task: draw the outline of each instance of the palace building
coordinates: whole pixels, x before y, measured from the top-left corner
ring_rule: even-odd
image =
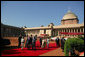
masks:
[[[30,28],[24,28],[26,33],[26,34],[30,35],[33,34],[31,35],[36,35],[40,36],[42,34],[46,34],[50,36],[76,36],[76,34],[80,34],[78,33],[83,34],[84,34],[84,23],[80,24],[79,25],[79,20],[77,16],[73,13],[70,11],[68,11],[63,17],[61,21],[61,25],[56,26],[52,23],[51,23],[47,26],[36,27]]]

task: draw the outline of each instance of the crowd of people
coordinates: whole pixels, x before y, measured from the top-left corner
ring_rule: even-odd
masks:
[[[23,50],[24,46],[25,43],[25,48],[26,48],[30,49],[28,48],[32,47],[32,49],[36,50],[36,47],[37,35],[29,35],[31,36],[27,35],[26,44],[25,41],[24,37],[20,34],[19,38],[18,39],[18,43],[19,41],[18,45],[19,49],[21,46],[21,50]],[[45,38],[39,37],[40,46],[41,48],[45,48],[47,44],[47,48],[49,48],[49,45],[51,38]],[[58,37],[57,36],[55,40],[56,44],[56,47],[60,47],[60,38]],[[61,49],[64,50],[64,46],[65,40],[64,38],[61,38]]]
[[[30,48],[31,45],[33,50],[34,49],[35,49],[37,37],[37,35],[33,36],[32,34],[31,36],[27,35],[26,43],[25,45],[25,40],[23,36],[22,37],[21,33],[18,39],[18,47],[20,48],[21,46],[22,51],[24,47],[24,43],[26,48]]]
[[[24,37],[20,34],[19,38],[18,39],[18,45],[19,49],[21,46],[21,50],[23,50],[24,46],[25,43],[25,48],[29,48],[32,47],[32,49],[36,50],[36,45],[37,35],[33,36],[32,34],[31,36],[27,35],[26,44],[25,41]],[[43,38],[41,36],[39,39],[41,49],[42,48],[46,47],[46,43],[47,44],[47,48],[49,48],[49,39],[47,38]]]

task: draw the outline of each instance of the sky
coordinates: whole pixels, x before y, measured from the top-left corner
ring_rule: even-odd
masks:
[[[84,21],[84,1],[1,1],[1,23],[8,25],[19,27],[24,27],[22,26],[31,27],[40,27],[42,25],[47,26],[51,23],[53,23],[55,26],[60,25],[61,25],[61,21],[63,17],[67,12],[69,10],[76,14],[77,15],[79,20],[79,24],[83,23]]]

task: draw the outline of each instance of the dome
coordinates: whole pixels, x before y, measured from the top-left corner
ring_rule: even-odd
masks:
[[[73,19],[77,18],[78,20],[78,18],[75,14],[70,11],[68,11],[64,16],[62,20]]]

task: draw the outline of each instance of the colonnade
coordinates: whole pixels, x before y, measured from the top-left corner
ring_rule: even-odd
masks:
[[[76,35],[65,35],[65,34],[60,34],[60,32],[68,32],[68,33],[84,33],[84,27],[81,28],[60,28],[60,29],[53,29],[53,31],[52,32],[50,30],[49,33],[52,33],[53,36],[60,36],[61,35],[61,36],[74,36],[75,37]],[[44,33],[44,28],[43,31],[40,32],[40,30],[28,30],[28,33],[30,35],[32,34],[32,35],[35,35],[36,34],[36,35],[39,35],[43,33],[43,34],[48,34],[46,32]],[[47,30],[47,29],[46,29]],[[49,34],[48,35],[49,35]]]
[[[60,29],[56,29],[53,31],[57,31],[54,33],[58,32],[58,35],[54,35],[57,36],[61,36],[59,35],[64,36],[74,36],[75,37],[77,35],[68,35],[60,34],[60,32],[64,32],[73,33],[84,33],[84,27],[82,28],[68,28],[62,29],[64,28]]]

